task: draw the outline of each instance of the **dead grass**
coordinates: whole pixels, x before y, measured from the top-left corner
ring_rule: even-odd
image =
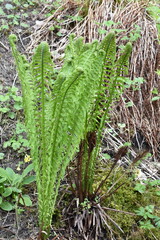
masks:
[[[133,146],[133,150],[136,152],[146,149],[153,154],[153,158],[148,160],[160,161],[160,131],[160,101],[151,101],[154,96],[153,91],[156,88],[160,92],[160,80],[155,71],[160,68],[160,47],[157,40],[158,39],[158,35],[155,22],[147,13],[146,8],[149,2],[144,0],[140,1],[132,1],[127,4],[123,1],[119,4],[112,0],[102,0],[100,4],[98,1],[90,2],[86,16],[80,21],[76,21],[71,18],[66,18],[66,15],[77,16],[84,12],[83,5],[77,2],[68,0],[63,2],[62,6],[57,9],[53,15],[46,19],[43,23],[31,36],[32,44],[28,47],[27,51],[32,52],[33,46],[37,45],[40,41],[45,40],[49,42],[54,59],[56,60],[57,68],[61,65],[62,61],[61,55],[64,51],[65,47],[68,42],[68,37],[71,33],[75,33],[77,37],[82,36],[86,42],[90,42],[96,39],[102,40],[106,33],[100,34],[99,29],[105,29],[108,33],[113,27],[114,26],[106,26],[105,21],[112,21],[119,24],[114,27],[115,28],[121,30],[117,34],[117,41],[118,45],[124,44],[129,40],[121,40],[125,36],[129,36],[136,31],[135,25],[140,26],[140,38],[133,42],[133,49],[130,61],[129,77],[132,79],[139,77],[145,78],[145,82],[135,91],[131,88],[126,90],[120,100],[116,103],[112,109],[111,118],[112,122],[111,126],[114,130],[118,127],[118,123],[125,123],[126,126],[123,132],[119,133],[118,139],[123,139],[123,142],[136,142]],[[49,30],[51,26],[57,25],[57,21],[61,27],[61,37],[57,37],[56,32]],[[129,101],[133,102],[133,106],[127,108],[125,103]]]

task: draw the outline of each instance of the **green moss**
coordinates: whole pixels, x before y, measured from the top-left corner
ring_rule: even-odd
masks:
[[[151,231],[151,230],[140,229],[138,225],[141,217],[134,215],[134,211],[138,209],[140,206],[144,207],[151,204],[157,206],[159,201],[159,197],[155,193],[155,188],[149,189],[144,193],[142,194],[134,190],[136,182],[131,174],[132,173],[128,174],[126,170],[120,167],[113,171],[109,178],[103,186],[100,194],[105,195],[103,194],[109,195],[106,194],[112,185],[119,179],[119,181],[114,187],[111,192],[115,190],[119,185],[123,184],[115,193],[110,196],[103,199],[101,206],[108,208],[111,208],[111,210],[107,210],[107,215],[116,222],[119,227],[124,231],[124,235],[114,223],[108,220],[108,224],[111,226],[114,231],[115,235],[117,239],[121,239],[124,237],[128,239],[138,240],[143,239],[154,239],[153,234],[160,240],[160,234],[158,229],[156,228]],[[96,183],[94,186],[96,189],[96,185],[98,186],[101,180],[105,178],[108,173],[111,167],[108,165],[107,169],[103,170],[100,174],[99,170],[96,179]],[[122,211],[133,213],[133,215],[127,214]],[[127,174],[123,175],[125,171]],[[115,209],[115,211],[112,210]]]
[[[62,227],[62,218],[61,209],[55,208],[54,213],[52,216],[52,222],[54,223],[54,227],[59,228],[61,225]]]
[[[139,228],[137,231],[132,231],[129,237],[128,236],[128,240],[147,240],[160,239],[160,233],[159,229],[146,230],[142,229]]]

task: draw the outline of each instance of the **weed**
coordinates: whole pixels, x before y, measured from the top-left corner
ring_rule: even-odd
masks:
[[[160,228],[160,217],[159,217],[155,215],[154,216],[155,206],[153,205],[149,205],[145,207],[141,207],[137,210],[134,211],[136,212],[138,216],[140,216],[144,218],[144,221],[140,221],[140,227],[146,229],[152,229],[156,227],[156,228]]]
[[[27,185],[35,181],[35,176],[27,176],[29,172],[31,172],[33,169],[33,164],[29,164],[23,171],[22,174],[15,173],[13,170],[13,169],[7,167],[6,169],[2,168],[0,168],[0,208],[6,211],[10,211],[14,209],[15,209],[16,205],[18,205],[20,202],[21,205],[30,206],[32,205],[32,203],[29,196],[25,194],[23,194],[23,186]]]
[[[153,205],[148,205],[144,207],[142,206],[140,207],[136,210],[135,211],[137,215],[142,217],[142,218],[139,223],[141,228],[150,230],[156,228],[160,228],[160,217],[154,214],[158,213],[158,209],[155,205],[151,204]],[[159,188],[160,184],[160,180],[153,180],[147,179],[149,180],[144,180],[144,181],[140,183],[136,183],[134,190],[140,193],[141,194],[145,194],[145,196],[149,196],[149,195],[153,197],[155,196],[159,197],[160,196],[160,192]]]
[[[1,94],[0,97],[0,118],[2,118],[4,114],[7,114],[9,118],[14,119],[16,118],[16,116],[21,109],[22,111],[22,97],[18,95],[18,88],[17,88],[13,86],[13,87],[5,89],[3,90],[6,91],[7,89],[7,93],[5,94]]]
[[[144,180],[140,183],[138,183],[136,184],[134,189],[140,193],[142,194],[145,193],[149,192],[150,194],[160,196],[160,192],[158,186],[160,186],[160,180],[151,180],[147,179],[149,180]]]
[[[158,88],[154,88],[152,91],[153,96],[151,100],[154,101],[156,101],[160,99],[160,93],[158,92]]]
[[[27,13],[24,13],[25,10],[38,4],[37,1],[29,1],[31,0],[25,1],[15,0],[11,1],[10,2],[5,4],[5,0],[1,0],[0,2],[3,3],[4,3],[4,8],[0,7],[0,15],[4,16],[3,17],[3,19],[1,21],[0,31],[6,33],[10,31],[11,31],[14,26],[20,26],[23,28],[28,28],[29,26],[26,22],[26,21],[29,16]],[[20,11],[17,11],[18,10]]]
[[[18,88],[13,86],[14,87],[3,88],[1,89],[4,93],[0,95],[0,117],[2,121],[3,126],[8,120],[8,124],[14,120],[16,123],[15,130],[14,128],[10,131],[10,135],[11,135],[9,139],[3,141],[3,149],[10,147],[19,153],[25,152],[29,147],[29,143],[27,139],[26,138],[26,130],[24,124],[22,123],[23,119],[22,108],[22,97],[19,93]],[[16,120],[19,119],[21,120]]]
[[[3,148],[5,148],[10,147],[14,149],[12,150],[18,150],[19,153],[21,153],[25,151],[29,148],[29,143],[27,139],[25,138],[24,137],[25,132],[26,134],[26,129],[24,125],[24,124],[20,123],[22,122],[17,122],[15,132],[14,134],[9,140],[4,142],[3,144]]]
[[[152,18],[155,20],[158,33],[159,39],[160,42],[160,8],[157,1],[157,3],[154,3],[152,2],[149,7],[146,8],[146,9]]]

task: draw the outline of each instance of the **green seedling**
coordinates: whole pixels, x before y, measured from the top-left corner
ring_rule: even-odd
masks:
[[[18,150],[19,153],[26,151],[29,147],[29,142],[25,137],[24,139],[25,132],[26,134],[26,129],[24,125],[24,124],[20,123],[22,122],[17,122],[15,132],[13,136],[7,141],[6,140],[3,144],[3,148],[5,148],[10,147],[14,149],[12,150]]]
[[[18,111],[22,110],[22,97],[18,95],[18,88],[15,87],[11,87],[10,89],[9,87],[6,94],[1,94],[0,97],[0,114],[7,114],[9,118],[13,119],[15,118]]]
[[[135,191],[137,191],[142,194],[146,192],[147,191],[153,193],[151,194],[156,194],[158,197],[160,194],[160,192],[158,187],[160,186],[160,180],[145,180],[141,183],[136,183],[135,187],[134,188]]]
[[[145,207],[141,207],[137,210],[134,211],[138,214],[136,215],[143,217],[144,221],[140,221],[140,227],[146,229],[150,229],[148,230],[155,228],[155,227],[160,228],[160,217],[159,217],[155,215],[154,214],[155,206],[153,205],[149,205]]]
[[[135,210],[135,211],[139,217],[140,215],[144,220],[145,221],[140,221],[140,227],[144,229],[150,229],[148,230],[155,228],[160,228],[160,217],[155,215],[155,213],[156,207],[153,205],[149,205],[145,207],[142,207],[142,206],[137,210]],[[146,194],[148,193],[153,196],[156,195],[156,196],[160,196],[159,185],[160,187],[160,180],[144,180],[143,183],[137,183],[135,186],[134,190],[139,192],[141,194]]]

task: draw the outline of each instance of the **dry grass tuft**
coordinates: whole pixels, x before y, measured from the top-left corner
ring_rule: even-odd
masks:
[[[97,39],[101,40],[106,34],[104,30],[104,34],[100,29],[106,30],[107,32],[114,28],[117,30],[117,42],[119,46],[124,44],[129,41],[122,38],[126,36],[132,40],[129,36],[136,34],[138,29],[140,37],[133,41],[133,49],[130,61],[130,66],[129,77],[132,79],[140,77],[146,81],[138,87],[136,91],[131,88],[126,90],[120,100],[112,109],[112,126],[115,130],[119,123],[125,123],[125,128],[119,134],[118,138],[123,140],[132,142],[135,152],[147,149],[153,154],[154,161],[159,161],[160,157],[160,104],[159,100],[152,101],[152,99],[155,95],[152,90],[156,89],[160,92],[160,80],[155,70],[160,69],[160,46],[158,43],[158,35],[155,22],[148,14],[146,10],[149,1],[132,1],[126,4],[126,1],[120,1],[122,3],[114,3],[118,1],[111,0],[91,1],[88,7],[86,16],[81,21],[77,21],[72,18],[66,18],[66,15],[79,16],[84,10],[84,5],[74,1],[69,0],[63,2],[62,6],[57,9],[54,14],[45,20],[42,26],[34,31],[31,37],[32,39],[32,44],[28,47],[28,51],[32,51],[33,46],[37,45],[40,41],[45,40],[49,42],[58,67],[61,65],[62,59],[59,55],[64,52],[65,47],[68,42],[68,37],[71,33],[75,33],[77,37],[82,35],[87,43]],[[51,31],[49,27],[56,25],[58,21],[60,26],[61,37],[56,36],[56,31]],[[106,22],[111,21],[118,24],[109,26]],[[126,107],[126,102],[133,102],[133,106]]]

